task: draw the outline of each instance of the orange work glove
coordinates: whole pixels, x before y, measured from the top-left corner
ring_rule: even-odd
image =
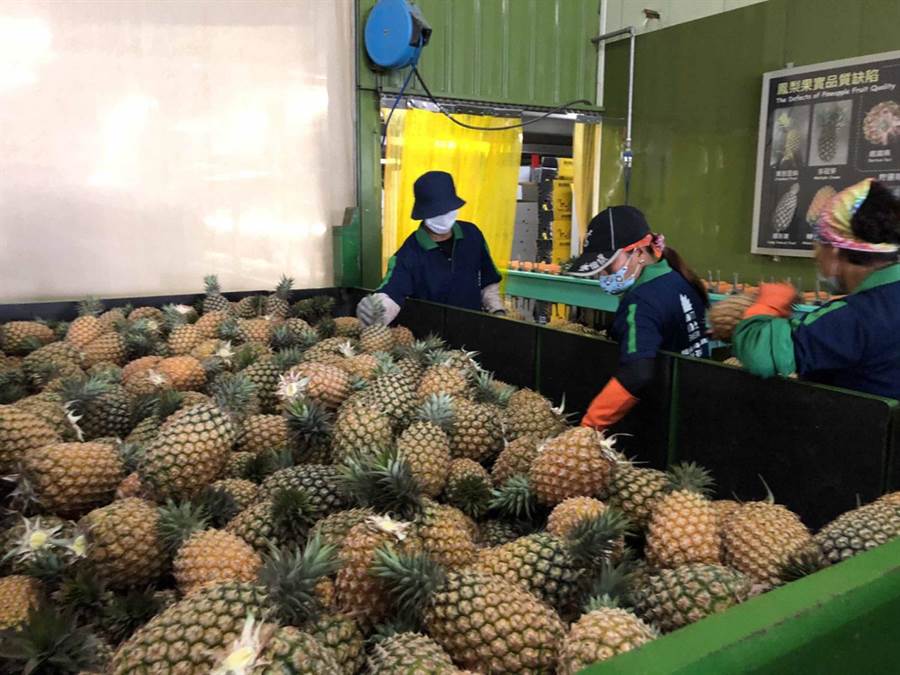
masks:
[[[797,297],[797,290],[789,283],[763,283],[760,287],[756,301],[743,314],[744,319],[757,316],[790,317],[792,312],[792,305]]]
[[[635,397],[621,384],[617,378],[612,377],[600,393],[594,398],[581,422],[581,426],[591,427],[601,431],[613,425],[628,413],[639,400]]]

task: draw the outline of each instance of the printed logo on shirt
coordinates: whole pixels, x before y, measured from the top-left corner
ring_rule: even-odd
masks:
[[[704,356],[704,348],[708,343],[708,339],[704,336],[703,331],[690,298],[684,294],[680,294],[680,301],[682,309],[684,313],[686,331],[688,336],[689,346],[680,352],[684,355],[699,357]]]

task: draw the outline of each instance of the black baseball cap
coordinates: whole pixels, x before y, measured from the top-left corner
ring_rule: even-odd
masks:
[[[618,252],[643,239],[652,232],[644,215],[639,209],[625,205],[609,207],[595,216],[588,225],[582,253],[573,263],[568,274],[581,277],[591,277],[599,275],[612,261]]]

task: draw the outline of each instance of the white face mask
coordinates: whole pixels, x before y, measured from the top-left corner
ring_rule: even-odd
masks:
[[[451,230],[453,225],[456,221],[459,210],[452,211],[435,217],[425,219],[425,224],[427,228],[436,234],[441,235],[448,234]]]

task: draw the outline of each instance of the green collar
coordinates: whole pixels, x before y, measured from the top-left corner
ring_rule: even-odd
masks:
[[[898,282],[900,282],[900,263],[893,264],[870,273],[855,290],[854,294],[868,290],[876,287]]]
[[[428,251],[438,248],[438,243],[432,239],[426,230],[424,224],[420,224],[419,228],[415,232],[415,236],[418,243],[424,250]],[[455,222],[452,227],[452,231],[454,240],[462,239],[464,236],[462,229],[458,222]]]
[[[653,280],[671,272],[672,270],[669,264],[665,259],[661,259],[660,261],[644,268],[640,276],[632,287],[632,289],[637,287],[645,283]]]

